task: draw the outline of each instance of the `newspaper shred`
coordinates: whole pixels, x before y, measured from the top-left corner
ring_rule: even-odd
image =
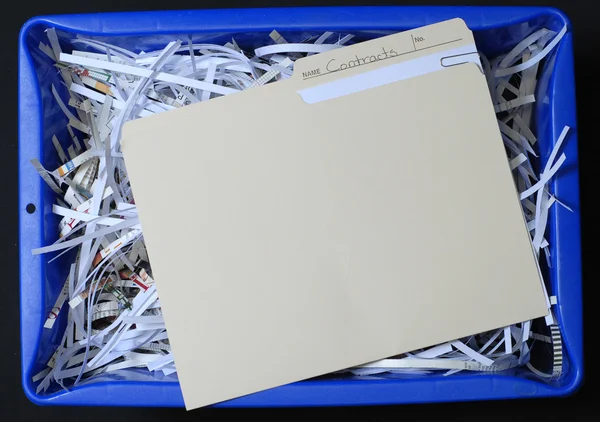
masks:
[[[43,179],[58,196],[52,211],[61,217],[58,240],[53,244],[33,250],[33,254],[77,252],[64,285],[48,315],[43,329],[53,330],[60,312],[67,312],[67,326],[61,341],[44,369],[33,377],[38,392],[46,391],[54,381],[64,388],[76,385],[98,374],[130,368],[143,368],[169,375],[176,370],[134,200],[120,150],[121,127],[125,122],[289,78],[298,58],[344,47],[354,36],[327,32],[299,43],[289,43],[275,30],[270,35],[274,43],[249,51],[243,51],[233,39],[224,46],[173,41],[160,50],[138,53],[93,39],[77,38],[70,40],[70,54],[63,53],[55,29],[47,29],[48,45],[40,42],[39,49],[53,61],[67,88],[52,86],[54,99],[67,118],[70,141],[66,155],[58,134],[52,139],[60,164],[56,169],[46,170],[34,156],[31,161]],[[481,56],[506,149],[508,161],[516,181],[535,252],[550,264],[550,247],[545,235],[550,207],[564,205],[550,193],[549,183],[567,157],[559,151],[569,132],[567,127],[556,141],[550,156],[538,172],[531,159],[537,156],[535,134],[531,128],[538,71],[541,61],[556,47],[567,28],[557,33],[543,28],[529,36],[505,55],[490,60]],[[549,312],[543,323],[549,329],[546,334],[532,331],[532,320],[346,370],[356,375],[393,374],[426,374],[442,370],[446,376],[462,371],[498,372],[521,366],[544,379],[555,380],[562,374],[562,343],[559,328],[551,310],[557,299],[546,294]],[[530,361],[530,351],[538,343],[551,344],[553,352],[552,373],[541,372]],[[69,93],[67,104],[59,94],[59,89]]]

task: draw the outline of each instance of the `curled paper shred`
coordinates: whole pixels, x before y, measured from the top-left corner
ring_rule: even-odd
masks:
[[[68,120],[67,130],[72,144],[65,150],[58,135],[51,138],[57,154],[56,168],[48,170],[33,156],[31,161],[42,178],[58,196],[52,212],[62,218],[59,224],[59,237],[54,244],[34,249],[33,254],[60,252],[48,261],[76,248],[77,254],[64,285],[47,315],[43,329],[56,329],[54,322],[62,311],[67,313],[67,327],[57,348],[44,368],[32,377],[38,392],[46,391],[54,381],[64,388],[79,384],[97,374],[130,368],[144,368],[170,375],[176,370],[134,200],[120,150],[121,127],[125,122],[289,78],[296,59],[345,46],[354,35],[327,32],[299,43],[290,43],[275,30],[269,35],[274,43],[245,52],[233,39],[225,45],[197,44],[191,39],[171,42],[162,49],[138,53],[97,40],[82,38],[71,39],[71,54],[64,53],[55,30],[47,29],[48,45],[40,43],[39,48],[55,64],[66,86],[69,99],[66,104],[54,85],[51,93]],[[549,242],[544,238],[550,208],[563,203],[552,195],[549,184],[567,158],[559,150],[567,138],[569,128],[564,129],[538,174],[530,160],[537,156],[535,135],[531,128],[538,66],[552,52],[566,31],[565,27],[559,33],[544,29],[536,31],[503,56],[488,60],[483,54],[481,59],[506,147],[508,162],[516,181],[534,250],[539,258],[542,251],[549,265]],[[441,371],[447,376],[462,371],[498,372],[521,366],[544,379],[553,380],[562,375],[562,345],[559,328],[551,311],[556,299],[546,293],[549,312],[545,320],[552,336],[533,332],[529,321],[345,370],[363,376],[383,373],[424,375]],[[554,355],[551,375],[540,371],[530,361],[530,350],[537,343],[551,343]]]

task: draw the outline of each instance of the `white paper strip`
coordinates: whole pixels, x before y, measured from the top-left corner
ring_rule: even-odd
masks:
[[[142,68],[97,60],[62,53],[60,57],[61,61],[68,63],[72,63],[87,66],[96,67],[102,69],[149,78],[154,74],[151,70]],[[225,95],[237,92],[237,90],[203,82],[162,72],[158,72],[154,77],[154,79],[166,82],[172,82],[184,86],[188,86],[202,90],[207,90],[218,94]]]

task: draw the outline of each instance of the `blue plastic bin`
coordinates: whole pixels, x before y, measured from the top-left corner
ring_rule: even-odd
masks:
[[[52,96],[50,88],[53,83],[67,100],[66,91],[56,70],[38,48],[39,41],[47,42],[44,30],[51,26],[70,34],[85,34],[138,51],[164,45],[170,40],[192,34],[195,40],[223,43],[234,37],[241,46],[250,47],[269,42],[268,33],[275,28],[290,40],[302,40],[306,35],[329,30],[356,34],[359,41],[460,16],[475,33],[478,47],[490,57],[506,51],[535,30],[544,26],[557,31],[569,21],[561,12],[551,8],[479,7],[344,7],[150,12],[51,16],[32,18],[21,29],[19,48],[19,177],[22,384],[27,397],[37,404],[112,406],[184,406],[176,376],[166,377],[140,370],[126,370],[102,377],[66,392],[58,389],[39,396],[30,377],[43,368],[62,336],[67,313],[63,311],[52,332],[43,329],[43,323],[67,275],[69,256],[47,264],[47,256],[32,256],[31,249],[53,242],[57,235],[57,218],[51,214],[53,195],[28,161],[37,157],[48,169],[57,167],[57,158],[51,142],[52,134],[66,141],[65,118]],[[567,395],[577,389],[583,377],[582,298],[577,133],[574,129],[564,148],[567,160],[552,185],[553,192],[575,212],[557,206],[552,209],[549,226],[552,265],[547,272],[552,291],[558,298],[556,314],[562,330],[566,360],[565,375],[555,383],[542,382],[523,369],[501,374],[462,374],[446,377],[439,375],[398,379],[355,380],[341,377],[311,380],[284,386],[223,403],[217,406],[294,406],[391,404]],[[565,124],[576,129],[572,35],[569,31],[554,54],[546,62],[536,98],[536,123],[542,162],[549,156],[551,146]]]

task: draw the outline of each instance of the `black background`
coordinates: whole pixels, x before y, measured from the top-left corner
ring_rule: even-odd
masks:
[[[461,2],[383,1],[372,2],[338,1],[207,1],[105,0],[101,1],[79,0],[45,0],[44,2],[10,1],[3,4],[4,11],[1,17],[0,58],[0,106],[2,125],[0,140],[1,176],[0,215],[0,351],[0,420],[35,420],[70,421],[80,418],[93,421],[140,420],[165,420],[170,417],[203,419],[212,419],[274,417],[278,419],[301,418],[363,418],[367,419],[412,418],[419,420],[471,420],[483,422],[487,420],[580,420],[597,419],[591,393],[597,375],[594,352],[598,331],[595,322],[596,282],[593,253],[596,248],[593,229],[596,215],[594,208],[598,194],[595,184],[598,166],[595,144],[599,142],[594,123],[598,123],[598,96],[600,40],[600,17],[596,1],[465,1]],[[352,408],[275,409],[201,409],[187,413],[181,409],[97,408],[38,407],[27,400],[21,388],[19,317],[19,295],[17,203],[17,42],[19,29],[27,19],[37,15],[147,10],[243,7],[352,5],[400,5],[404,4],[465,5],[526,5],[553,6],[562,9],[571,19],[574,33],[578,111],[579,148],[582,201],[582,226],[584,271],[585,361],[585,381],[580,391],[572,396],[564,398],[485,402]]]

